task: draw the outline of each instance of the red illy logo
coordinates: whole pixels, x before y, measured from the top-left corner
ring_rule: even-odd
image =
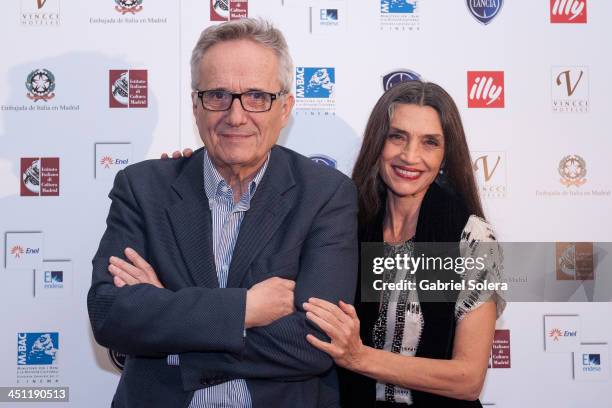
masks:
[[[468,108],[504,108],[505,104],[504,79],[504,71],[468,71],[467,76],[468,102]]]
[[[587,0],[550,0],[550,19],[551,23],[566,23],[581,24],[587,23]]]

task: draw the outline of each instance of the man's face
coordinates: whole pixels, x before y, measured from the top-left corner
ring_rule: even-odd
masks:
[[[282,129],[288,121],[294,102],[293,95],[282,96],[273,101],[270,111],[253,113],[244,110],[238,99],[234,99],[228,111],[209,111],[204,109],[199,99],[194,94],[193,101],[193,110],[200,135],[213,162],[218,166],[231,168],[247,174],[261,166],[267,157],[267,153],[276,142]],[[208,49],[204,55],[200,64],[200,80],[198,86],[198,90],[226,90],[236,94],[254,90],[276,93],[282,90],[279,80],[278,58],[272,50],[249,40],[234,40],[219,43]]]

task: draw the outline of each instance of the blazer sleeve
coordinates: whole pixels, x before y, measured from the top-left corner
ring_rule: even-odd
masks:
[[[195,382],[190,386],[190,378],[200,378],[229,379],[236,378],[283,379],[302,380],[319,375],[329,369],[333,362],[329,355],[311,346],[306,339],[308,332],[320,338],[326,338],[322,331],[306,319],[302,304],[312,297],[317,297],[336,303],[341,299],[352,304],[356,288],[358,255],[357,246],[357,192],[352,180],[344,179],[329,201],[322,207],[306,237],[300,258],[301,262],[295,290],[296,312],[278,320],[267,326],[247,330],[244,349],[241,354],[221,353],[193,353],[181,354],[180,363],[185,387],[193,389],[199,387]]]
[[[124,250],[128,245],[149,260],[147,252],[149,234],[154,233],[145,229],[142,211],[133,193],[127,173],[121,170],[116,176],[114,186],[108,197],[112,200],[107,220],[107,227],[93,261],[92,284],[87,297],[87,305],[94,336],[99,344],[130,355],[148,355],[155,356],[193,351],[219,351],[239,353],[244,349],[244,319],[246,296],[246,288],[213,289],[198,287],[191,287],[175,291],[157,288],[148,284],[140,284],[116,288],[108,269],[109,256],[123,257]]]

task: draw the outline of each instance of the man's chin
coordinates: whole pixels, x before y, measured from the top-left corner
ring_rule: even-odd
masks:
[[[219,163],[224,165],[234,167],[246,167],[255,166],[261,162],[263,158],[255,157],[254,155],[236,154],[226,153],[218,158]]]

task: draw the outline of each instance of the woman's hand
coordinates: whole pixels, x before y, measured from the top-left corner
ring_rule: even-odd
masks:
[[[323,341],[310,334],[307,335],[307,340],[316,348],[329,354],[334,360],[337,365],[355,371],[359,371],[359,367],[363,364],[363,361],[367,347],[363,345],[360,335],[360,322],[353,306],[349,304],[339,301],[339,307],[327,301],[316,298],[310,298],[310,300],[302,305],[307,312],[306,317],[314,323],[331,338],[331,343]]]
[[[113,283],[118,287],[122,287],[126,285],[130,286],[136,284],[147,283],[159,288],[164,288],[159,280],[154,269],[134,250],[130,248],[126,248],[124,252],[130,262],[125,261],[120,258],[112,256],[109,260],[108,270],[113,276]]]
[[[189,158],[193,154],[193,150],[189,148],[187,148],[183,150],[182,154],[178,150],[173,152],[171,158],[173,159],[177,159],[182,157]],[[161,158],[162,159],[168,159],[169,155],[166,153],[162,153]]]

